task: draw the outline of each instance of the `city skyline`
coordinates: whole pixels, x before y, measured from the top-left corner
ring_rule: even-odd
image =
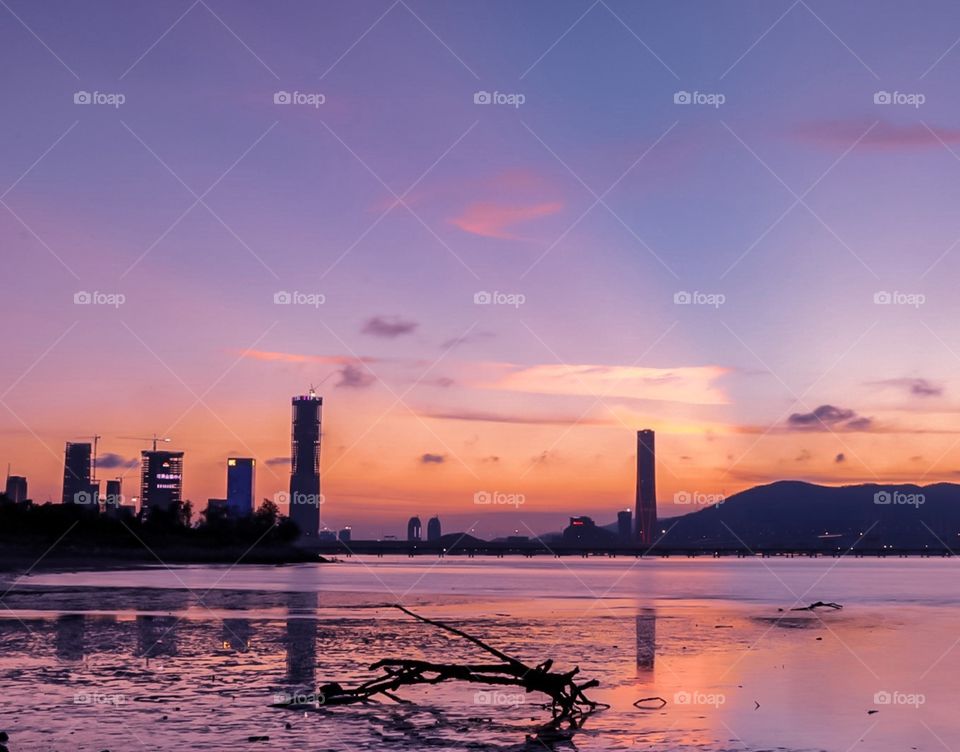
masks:
[[[678,493],[727,494],[784,477],[828,484],[956,480],[960,361],[951,283],[960,262],[954,246],[959,106],[951,89],[960,62],[947,22],[959,12],[946,2],[917,18],[894,2],[875,3],[867,20],[854,7],[704,9],[695,35],[678,9],[498,3],[456,11],[432,4],[328,9],[295,2],[297,22],[278,31],[268,9],[242,2],[228,9],[143,7],[135,14],[109,1],[87,11],[60,2],[19,9],[0,40],[23,74],[2,84],[10,109],[8,136],[0,145],[0,234],[12,279],[0,330],[12,368],[1,388],[0,456],[40,500],[57,499],[63,442],[95,432],[103,435],[103,479],[123,474],[141,448],[113,438],[159,431],[189,456],[188,498],[222,498],[227,456],[257,458],[257,500],[284,486],[289,470],[286,425],[275,407],[312,380],[331,401],[322,468],[331,524],[397,528],[414,507],[471,525],[477,490],[524,495],[524,520],[556,520],[629,506],[635,461],[623,448],[623,435],[643,425],[657,432],[660,452],[659,503],[665,517],[687,510],[671,502]],[[63,28],[105,28],[108,43],[94,45]]]

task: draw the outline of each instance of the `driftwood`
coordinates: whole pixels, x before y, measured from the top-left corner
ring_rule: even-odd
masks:
[[[422,622],[449,632],[469,641],[499,660],[491,663],[438,663],[416,659],[384,658],[372,664],[368,670],[383,672],[378,676],[351,689],[332,682],[319,687],[312,706],[331,706],[370,702],[380,695],[398,703],[410,704],[395,692],[406,686],[439,683],[452,680],[496,686],[516,686],[528,693],[539,693],[547,696],[553,719],[539,728],[539,734],[562,733],[561,726],[566,723],[571,730],[578,729],[589,714],[608,705],[592,701],[584,693],[600,683],[595,679],[577,683],[578,667],[563,673],[552,671],[553,661],[549,659],[535,666],[529,666],[517,659],[450,625],[421,616],[400,605],[394,607]],[[278,703],[274,706],[299,708],[303,706],[295,700]]]
[[[805,607],[798,607],[790,609],[792,611],[814,611],[819,608],[828,608],[836,610],[843,609],[842,605],[832,602],[827,602],[817,601]]]

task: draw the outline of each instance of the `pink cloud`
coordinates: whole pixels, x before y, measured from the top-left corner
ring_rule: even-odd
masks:
[[[508,231],[515,225],[557,213],[563,208],[563,203],[556,201],[525,205],[512,205],[490,202],[477,202],[468,206],[461,216],[451,219],[451,223],[463,231],[485,237],[504,239],[515,239],[516,236]]]
[[[826,145],[840,147],[848,147],[860,139],[858,145],[879,150],[893,150],[938,147],[960,143],[960,129],[928,126],[923,123],[912,123],[900,125],[882,121],[876,123],[871,129],[871,121],[826,121],[806,124],[794,131],[794,135],[801,140],[819,145]]]

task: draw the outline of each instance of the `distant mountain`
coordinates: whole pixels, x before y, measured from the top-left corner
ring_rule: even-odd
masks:
[[[926,486],[868,484],[852,486],[830,487],[795,481],[781,481],[740,492],[721,503],[677,518],[661,519],[659,528],[667,530],[659,545],[666,547],[730,547],[769,548],[800,547],[847,548],[855,543],[872,549],[888,545],[897,548],[960,548],[960,485],[943,483]]]

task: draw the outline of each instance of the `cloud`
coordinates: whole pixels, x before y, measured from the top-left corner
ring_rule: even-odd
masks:
[[[488,202],[478,202],[470,204],[460,216],[450,220],[452,224],[465,232],[485,237],[500,239],[517,239],[508,229],[520,224],[557,213],[563,208],[563,203],[556,201],[523,205]]]
[[[139,458],[126,459],[120,455],[113,453],[105,453],[98,456],[97,461],[97,467],[100,469],[131,469],[139,466],[140,462]]]
[[[495,337],[494,332],[480,331],[475,332],[470,332],[448,340],[441,344],[441,348],[446,350],[464,344],[468,344],[485,340]]]
[[[402,319],[396,316],[374,316],[366,321],[362,329],[362,333],[378,337],[391,339],[406,334],[412,333],[418,326],[417,322]]]
[[[440,464],[444,463],[446,459],[445,455],[436,454],[430,453],[424,453],[420,458],[420,462],[423,464]]]
[[[810,460],[812,456],[810,452],[806,449],[802,449],[799,454],[794,461],[800,463]]]
[[[275,457],[266,459],[264,463],[265,465],[273,467],[274,466],[280,466],[289,465],[291,461],[290,457],[284,456]]]
[[[512,366],[509,372],[494,382],[479,385],[485,388],[530,393],[615,397],[705,405],[720,405],[729,403],[727,396],[714,382],[729,371],[720,366],[697,366],[670,368],[627,366],[550,364],[525,367]]]
[[[945,392],[942,386],[929,381],[923,378],[893,378],[868,383],[872,385],[886,386],[906,389],[911,395],[921,397],[940,396]]]
[[[860,416],[853,410],[836,407],[828,404],[819,406],[811,412],[805,413],[792,413],[786,422],[789,428],[799,430],[822,431],[866,431],[872,427],[872,419]]]
[[[575,424],[580,425],[610,425],[612,420],[595,419],[573,415],[565,416],[561,415],[549,416],[506,414],[477,410],[452,410],[450,411],[438,411],[421,413],[422,417],[444,420],[461,421],[473,421],[514,424],[541,425],[555,425],[570,426]]]
[[[369,387],[377,380],[373,374],[359,366],[351,364],[348,364],[337,372],[340,376],[340,380],[334,386],[338,388],[365,388]]]
[[[944,144],[960,144],[960,129],[927,126],[922,123],[900,124],[880,122],[871,129],[869,121],[838,120],[807,123],[795,131],[793,135],[801,140],[815,144],[846,148],[860,139],[858,146],[880,150],[900,150],[926,148],[942,148]]]
[[[838,453],[835,457],[834,462],[839,464],[845,462],[846,458],[844,453]]]
[[[307,363],[315,363],[333,365],[342,365],[360,363],[373,363],[380,362],[380,359],[372,357],[360,357],[336,355],[315,355],[291,353],[273,351],[245,350],[240,354],[245,358],[266,362]]]

